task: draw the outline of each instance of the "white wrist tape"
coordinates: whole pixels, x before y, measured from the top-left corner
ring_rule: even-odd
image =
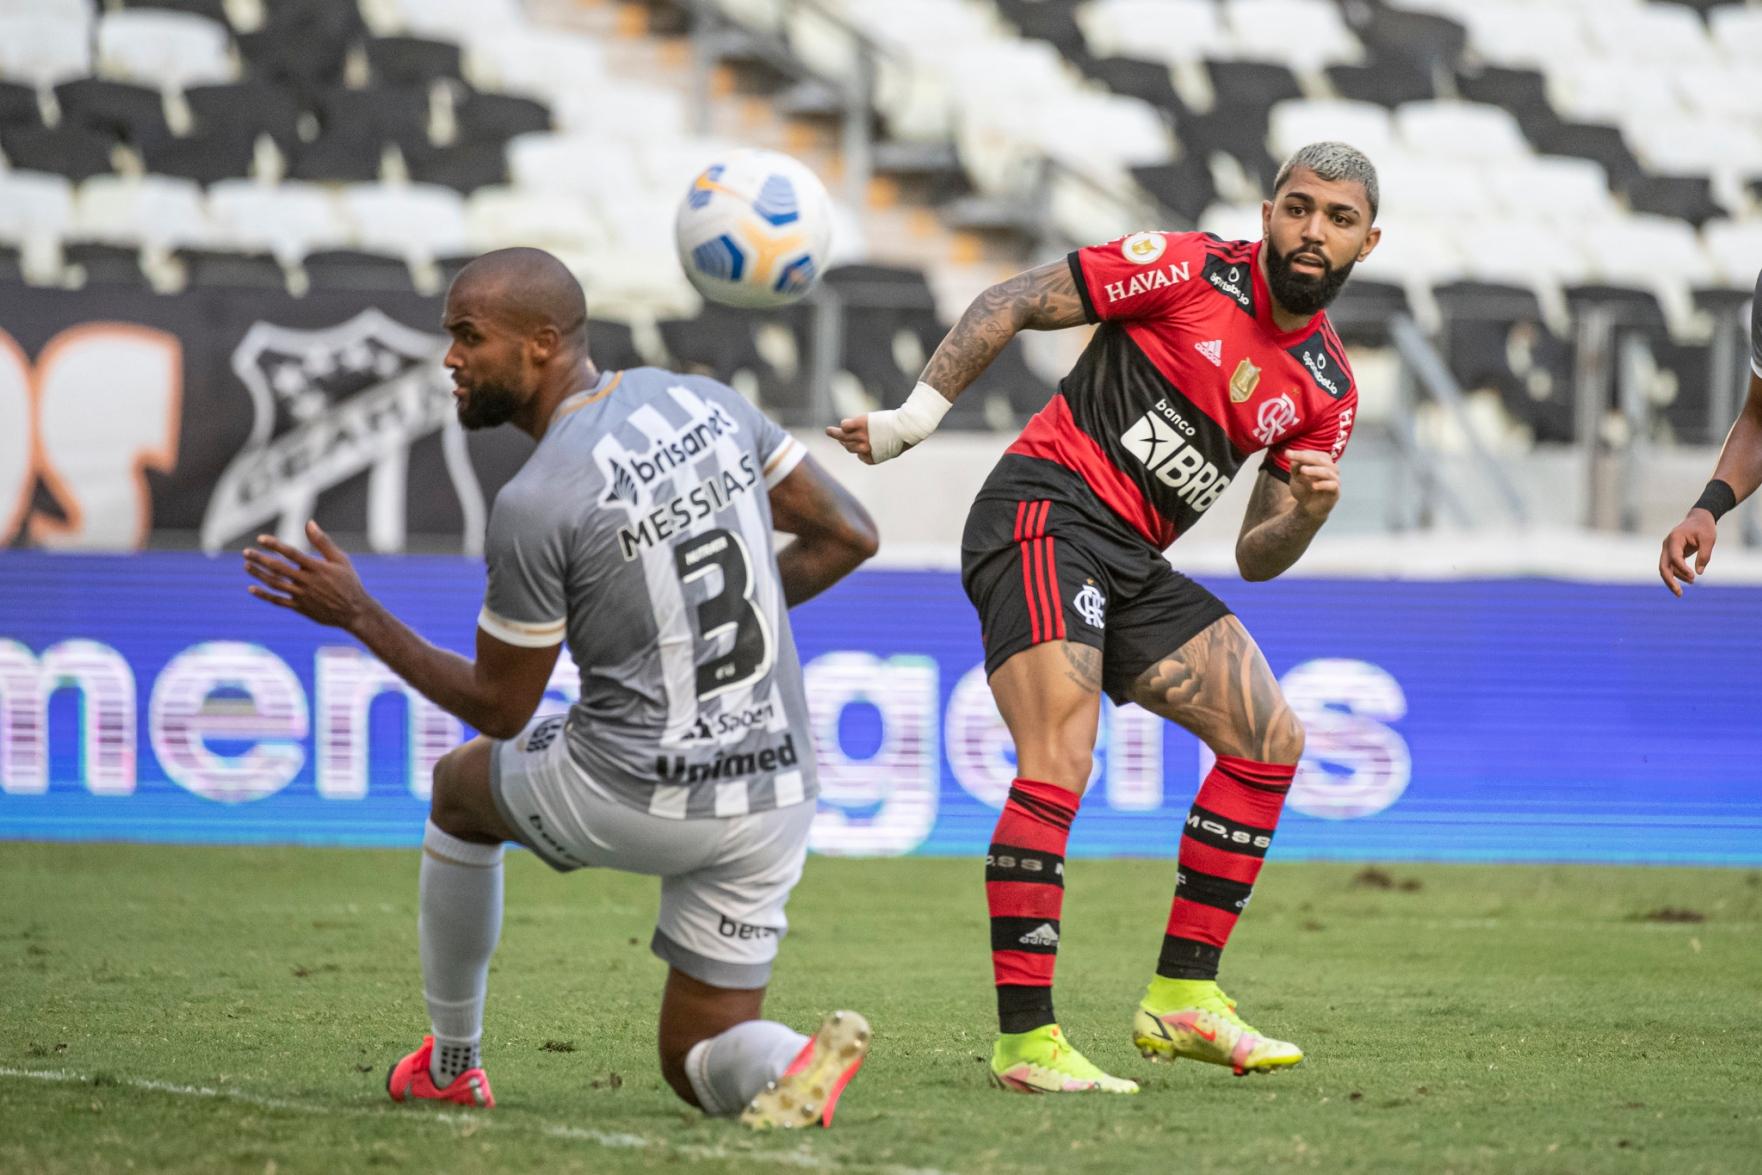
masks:
[[[870,412],[868,416],[869,440],[873,462],[878,463],[895,458],[908,446],[922,441],[934,431],[951,406],[951,402],[928,384],[919,382],[899,409]]]

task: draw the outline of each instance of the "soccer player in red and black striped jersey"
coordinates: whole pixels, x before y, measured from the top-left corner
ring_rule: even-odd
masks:
[[[976,499],[963,536],[962,582],[980,614],[990,686],[1016,746],[1019,772],[994,833],[985,871],[1000,1024],[991,1070],[999,1085],[1028,1092],[1137,1091],[1088,1062],[1060,1035],[1051,1001],[1069,827],[1090,774],[1101,692],[1142,706],[1195,733],[1218,755],[1185,822],[1171,912],[1155,972],[1133,1021],[1133,1043],[1151,1059],[1197,1058],[1247,1073],[1297,1063],[1301,1050],[1248,1027],[1215,982],[1222,950],[1258,876],[1303,748],[1303,731],[1254,641],[1219,598],[1171,568],[1162,551],[1203,516],[1255,452],[1265,450],[1235,551],[1245,579],[1272,579],[1301,556],[1339,498],[1338,462],[1351,434],[1357,394],[1345,353],[1323,310],[1378,241],[1376,170],[1358,150],[1335,142],[1300,149],[1280,170],[1259,241],[1224,241],[1203,233],[1138,233],[1006,280],[981,294],[939,347],[902,408],[849,419],[827,431],[866,462],[886,460],[929,435],[945,410],[1018,331],[1101,324],[1080,360],[998,464]]]

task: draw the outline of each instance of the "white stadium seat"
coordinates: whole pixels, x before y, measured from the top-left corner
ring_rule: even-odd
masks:
[[[241,250],[273,252],[283,262],[296,263],[311,251],[351,245],[353,235],[333,193],[319,185],[296,182],[267,185],[248,180],[226,180],[211,186],[208,196],[209,215],[217,233]]]
[[[1483,59],[1496,65],[1546,68],[1551,62],[1579,60],[1587,53],[1584,15],[1571,7],[1514,0],[1490,0],[1486,3],[1476,3],[1453,15],[1468,26],[1470,47]]]
[[[97,26],[98,70],[107,76],[150,86],[173,89],[232,80],[239,71],[232,53],[229,32],[224,26],[196,14],[148,9],[131,9],[104,14]]]
[[[1445,157],[1452,160],[1496,163],[1528,156],[1531,152],[1528,142],[1512,115],[1502,108],[1484,104],[1448,101],[1407,102],[1395,111],[1393,121],[1405,150],[1415,154]]]
[[[597,90],[606,73],[605,53],[600,43],[589,37],[553,29],[542,30],[523,28],[510,31],[492,31],[473,37],[465,46],[464,71],[469,82],[483,90],[535,95],[547,99],[587,90]]]
[[[586,201],[561,192],[532,192],[494,186],[478,190],[466,201],[466,230],[469,246],[476,252],[515,246],[537,247],[574,257],[607,244],[607,232]]]
[[[526,22],[518,0],[371,0],[361,5],[363,14],[375,32],[381,35],[411,35],[466,43],[486,29],[504,29],[522,27]]]
[[[1708,175],[1733,172],[1748,177],[1762,174],[1762,125],[1753,120],[1684,115],[1655,115],[1638,111],[1621,123],[1624,135],[1637,157],[1653,171],[1665,174]]]
[[[1403,153],[1394,153],[1380,157],[1372,156],[1378,175],[1382,207],[1392,212],[1435,217],[1485,217],[1495,210],[1497,202],[1489,185],[1486,169],[1460,161],[1409,156]]]
[[[1077,19],[1090,52],[1101,57],[1118,56],[1171,62],[1194,61],[1223,55],[1232,43],[1215,0],[1095,0],[1078,8]],[[1179,35],[1167,35],[1170,29],[1179,29]]]
[[[29,15],[45,19],[85,24],[89,27],[96,17],[94,0],[0,0],[0,19],[20,15]]]
[[[1679,80],[1688,72],[1671,66],[1636,64],[1614,68],[1606,58],[1594,57],[1551,63],[1547,69],[1547,89],[1550,105],[1565,118],[1579,122],[1617,124],[1629,111],[1644,110],[1654,114],[1671,114],[1680,107]]]
[[[1233,56],[1246,60],[1278,61],[1295,70],[1318,69],[1324,65],[1356,62],[1363,58],[1363,48],[1347,26],[1337,5],[1330,0],[1223,0],[1225,22],[1233,37]],[[1162,26],[1170,37],[1180,36],[1178,27]]]
[[[450,188],[427,184],[387,185],[369,183],[350,185],[339,194],[343,211],[351,224],[357,244],[366,249],[403,257],[415,263],[466,253],[468,239],[464,198]]]
[[[1544,300],[1552,296],[1555,285],[1583,283],[1592,271],[1591,258],[1575,235],[1561,232],[1556,226],[1541,224],[1525,218],[1479,220],[1465,223],[1458,237],[1467,275],[1477,280],[1533,287]]]
[[[1393,125],[1387,109],[1372,103],[1348,100],[1316,101],[1298,99],[1281,102],[1271,108],[1268,146],[1274,158],[1283,159],[1305,144],[1325,140],[1339,140],[1358,148],[1374,161],[1392,154],[1395,141]]]
[[[1762,8],[1732,2],[1713,9],[1708,16],[1711,40],[1729,62],[1735,64],[1752,64],[1762,61]]]
[[[1620,6],[1594,9],[1586,24],[1589,42],[1610,63],[1646,62],[1690,68],[1713,63],[1718,54],[1699,13],[1690,8],[1666,3],[1625,8]]]
[[[1740,64],[1721,64],[1690,69],[1668,71],[1672,83],[1676,86],[1685,112],[1722,118],[1755,118],[1760,107],[1758,98],[1762,93],[1762,56]]]
[[[1748,289],[1753,287],[1762,268],[1762,219],[1753,218],[1745,221],[1720,220],[1709,222],[1702,230],[1704,248],[1717,273],[1726,284],[1735,288]]]
[[[1484,169],[1486,181],[1505,213],[1542,222],[1570,222],[1601,218],[1615,213],[1606,171],[1594,161],[1567,157],[1543,156],[1513,160],[1498,167]]]
[[[24,13],[0,15],[0,78],[42,87],[91,74],[92,46],[89,22]]]
[[[690,119],[686,96],[675,89],[639,83],[628,83],[614,86],[578,88],[555,99],[553,113],[559,128],[565,131],[635,142],[679,139],[688,133]]]
[[[65,177],[38,172],[0,172],[0,241],[21,246],[37,238],[61,239],[74,222],[74,199],[72,185]]]
[[[633,179],[639,176],[634,146],[618,139],[596,139],[583,136],[539,132],[518,136],[508,144],[509,176],[517,186],[534,191],[563,192],[604,202],[617,199],[631,190]]]
[[[92,177],[80,185],[75,201],[74,234],[84,239],[109,243],[167,248],[211,243],[217,237],[210,225],[200,187],[193,181],[160,176],[127,177],[106,175]]]

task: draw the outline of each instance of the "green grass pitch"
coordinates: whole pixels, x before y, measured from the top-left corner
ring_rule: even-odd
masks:
[[[1071,867],[1057,995],[1063,1026],[1096,1063],[1144,1083],[1139,1097],[1028,1098],[995,1092],[984,1081],[993,1026],[980,865],[972,860],[812,861],[796,894],[769,1012],[802,1027],[837,1005],[863,1009],[878,1030],[872,1059],[842,1101],[834,1130],[757,1136],[687,1110],[658,1079],[652,1029],[663,967],[648,953],[656,883],[616,874],[554,875],[524,852],[510,855],[504,936],[493,972],[484,1050],[501,1106],[490,1113],[391,1105],[382,1090],[386,1067],[424,1031],[415,936],[416,852],[0,844],[0,1171],[678,1171],[1205,1172],[1281,1167],[1333,1171],[1762,1171],[1762,873],[1709,870],[1400,866],[1367,875],[1357,866],[1271,863],[1225,960],[1224,981],[1252,1024],[1305,1045],[1310,1059],[1293,1072],[1239,1079],[1204,1065],[1150,1066],[1129,1047],[1130,1012],[1159,947],[1173,862],[1076,860]]]

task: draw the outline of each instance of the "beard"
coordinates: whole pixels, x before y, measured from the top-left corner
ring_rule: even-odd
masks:
[[[1295,315],[1312,316],[1328,306],[1338,294],[1355,266],[1356,259],[1336,270],[1319,251],[1295,250],[1290,254],[1281,254],[1269,238],[1267,244],[1267,269],[1269,289],[1282,308]],[[1325,268],[1319,276],[1296,271],[1292,263],[1300,253],[1319,262]]]
[[[491,382],[473,385],[458,403],[457,414],[461,425],[469,431],[496,427],[512,420],[521,403],[512,389],[503,384]]]

